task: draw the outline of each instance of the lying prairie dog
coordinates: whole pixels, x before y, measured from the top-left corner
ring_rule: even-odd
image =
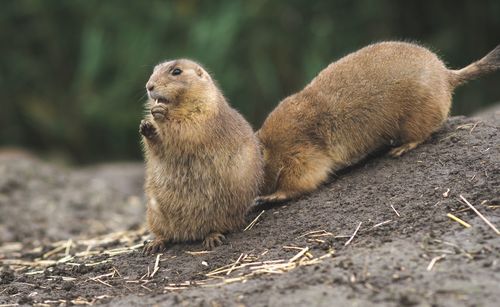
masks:
[[[431,51],[415,44],[400,42],[381,42],[363,48],[332,63],[315,77],[303,90],[284,99],[270,114],[257,134],[261,143],[265,165],[265,194],[257,199],[258,203],[281,202],[314,190],[328,178],[329,174],[357,162],[372,152],[395,141],[399,146],[390,150],[390,155],[397,157],[415,148],[439,128],[446,119],[450,109],[453,90],[467,81],[500,68],[500,45],[482,59],[460,70],[451,70]]]

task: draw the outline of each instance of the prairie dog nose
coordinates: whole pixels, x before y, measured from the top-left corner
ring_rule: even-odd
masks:
[[[153,83],[151,82],[147,82],[146,87],[147,90],[150,91],[154,90],[154,86],[155,87]]]

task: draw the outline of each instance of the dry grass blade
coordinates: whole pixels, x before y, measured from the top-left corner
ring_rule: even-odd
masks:
[[[38,270],[40,271],[33,271],[25,273],[25,275],[33,275],[42,274],[46,271],[42,270]]]
[[[482,121],[479,121],[475,123],[470,123],[458,126],[456,129],[457,130],[461,129],[465,130],[471,128],[469,131],[469,134],[471,134],[475,128],[476,128],[478,124],[482,123]]]
[[[354,238],[360,228],[362,224],[362,222],[360,222],[352,235],[349,239],[344,245],[345,246],[346,246],[351,243],[351,242]]]
[[[225,272],[230,269],[230,268],[233,264],[232,263],[218,268],[210,272],[205,274],[207,276],[216,275],[222,272]]]
[[[44,259],[46,259],[53,255],[54,255],[66,249],[66,247],[65,245],[61,245],[46,253],[41,257]]]
[[[233,268],[231,268],[232,266],[232,264],[227,265],[215,270],[204,275],[208,276],[211,276],[221,274],[226,272],[232,269],[233,270],[239,269],[245,267],[257,264],[262,264],[262,262],[252,262],[250,263],[245,263],[240,265]]]
[[[400,217],[400,216],[399,212],[395,209],[393,205],[390,205],[390,206],[394,212],[395,212],[398,217]]]
[[[287,271],[291,269],[296,267],[297,264],[293,262],[289,262],[287,263],[267,264],[256,266],[250,267],[250,270],[255,271],[259,270],[259,272],[272,273],[278,272],[276,271],[279,270],[283,270]]]
[[[392,220],[387,220],[382,222],[381,222],[373,226],[372,227],[372,228],[376,228],[386,224],[392,222]]]
[[[235,268],[237,264],[239,264],[240,261],[244,255],[242,252],[236,261],[231,267],[226,274],[227,275],[228,275],[234,270],[234,266]]]
[[[438,261],[445,258],[446,257],[445,255],[441,255],[441,256],[434,257],[430,262],[426,269],[427,271],[431,271],[436,263]]]
[[[21,251],[23,247],[23,244],[19,242],[8,242],[1,246],[0,247],[0,253],[7,253],[12,252]]]
[[[16,259],[2,259],[2,264],[5,265],[16,265],[30,267],[40,267],[49,266],[53,265],[57,263],[57,261],[51,260],[45,260],[27,261]]]
[[[189,288],[186,286],[177,286],[179,287],[173,286],[165,286],[164,289],[165,290],[169,291],[184,290]]]
[[[500,231],[485,217],[466,199],[461,195],[460,194],[460,198],[476,213],[488,226],[494,230],[497,235],[500,235]]]
[[[156,259],[153,271],[151,275],[150,276],[151,278],[154,277],[154,276],[159,269],[159,266],[160,258],[162,255],[163,254],[158,254],[156,258]]]
[[[466,228],[470,228],[472,226],[454,215],[450,213],[448,213],[447,216],[448,217],[453,220],[459,223]]]
[[[313,238],[314,237],[329,236],[333,236],[333,234],[332,233],[322,229],[320,230],[316,230],[310,231],[297,237],[297,239],[300,238],[305,237],[309,237]]]
[[[328,236],[333,236],[333,233],[327,232],[324,233],[312,234],[307,237],[312,238],[314,238]]]
[[[69,239],[65,247],[65,256],[69,256],[70,251],[73,244],[73,240],[71,239]]]
[[[114,288],[113,287],[113,286],[108,283],[105,282],[98,278],[92,278],[89,280],[92,280],[100,283],[107,286],[108,287]]]
[[[208,254],[214,252],[212,251],[185,251],[185,253],[195,256]]]
[[[108,259],[106,260],[105,260],[97,262],[89,263],[85,263],[85,266],[95,266],[106,263],[112,261]]]
[[[52,276],[52,275],[47,277],[55,279],[62,278],[63,281],[72,281],[77,280],[77,278],[64,276],[57,275],[59,276]]]
[[[312,238],[310,238],[306,240],[308,241],[306,242],[313,243],[319,243],[321,244],[327,242],[324,240]]]
[[[257,214],[257,217],[243,230],[245,231],[250,230],[256,223],[259,218],[265,211],[266,210],[262,210],[258,216]]]
[[[287,262],[291,263],[294,262],[301,257],[306,253],[309,251],[309,247],[306,247],[304,248],[298,253]]]

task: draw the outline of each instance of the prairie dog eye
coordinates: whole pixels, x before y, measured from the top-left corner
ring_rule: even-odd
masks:
[[[171,74],[174,76],[180,75],[182,72],[182,70],[178,68],[175,68],[172,72]]]

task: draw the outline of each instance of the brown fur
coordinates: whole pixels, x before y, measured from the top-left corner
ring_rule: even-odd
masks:
[[[314,190],[327,179],[329,174],[354,163],[380,147],[397,142],[400,146],[391,150],[390,155],[398,156],[416,147],[440,127],[447,117],[450,109],[452,93],[455,87],[484,73],[494,71],[500,67],[500,46],[482,59],[460,70],[449,70],[434,53],[418,45],[399,42],[384,42],[368,46],[329,65],[301,91],[284,99],[268,117],[257,134],[262,144],[265,164],[265,185],[267,195],[259,198],[258,202],[274,202],[283,201]]]
[[[261,183],[263,165],[256,138],[250,126],[238,112],[230,107],[208,73],[198,64],[188,60],[178,60],[161,64],[156,67],[147,84],[150,99],[145,107],[149,112],[141,124],[140,131],[143,136],[144,149],[146,162],[146,178],[145,189],[148,200],[147,213],[147,222],[150,230],[157,238],[144,249],[146,253],[155,252],[164,247],[165,243],[178,241],[203,240],[206,247],[211,248],[220,243],[224,233],[237,230],[243,226],[248,208],[258,193],[258,188]],[[173,68],[182,68],[182,73],[176,76],[172,75]]]

